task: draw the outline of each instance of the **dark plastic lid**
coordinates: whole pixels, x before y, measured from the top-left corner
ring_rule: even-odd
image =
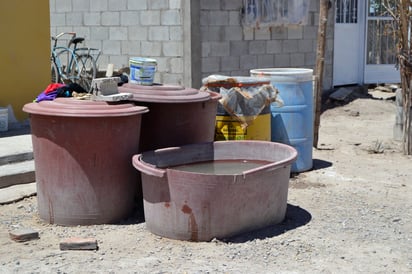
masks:
[[[80,100],[72,98],[58,98],[53,101],[42,101],[38,103],[29,103],[23,106],[23,111],[32,114],[55,116],[80,117],[109,117],[128,116],[145,113],[149,111],[147,107],[140,106],[136,106],[130,103],[120,104],[119,103],[113,104],[105,102],[86,100]]]
[[[133,95],[132,101],[148,102],[171,103],[180,103],[199,102],[206,101],[210,99],[210,94],[206,92],[195,89],[189,88],[185,88],[181,86],[156,84],[149,86],[128,83],[123,85],[124,86],[119,87],[119,92],[124,93],[132,93]]]

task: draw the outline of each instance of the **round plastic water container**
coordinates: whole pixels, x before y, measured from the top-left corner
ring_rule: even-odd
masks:
[[[53,101],[43,101],[39,103],[27,103],[22,110],[30,114],[30,119],[36,178],[38,207],[40,218],[52,224],[69,225],[85,225],[109,223],[115,223],[131,216],[135,208],[135,193],[138,186],[136,182],[138,176],[130,162],[131,157],[139,151],[140,126],[142,114],[148,112],[148,108],[127,104],[113,104],[68,98],[58,98]]]
[[[271,84],[279,90],[279,94],[284,103],[282,107],[272,104],[271,107],[271,141],[284,143],[293,146],[298,152],[298,156],[296,162],[292,165],[291,172],[300,172],[310,170],[313,165],[312,153],[313,137],[313,70],[300,68],[268,68],[266,69],[255,69],[250,71],[252,76],[270,77]]]

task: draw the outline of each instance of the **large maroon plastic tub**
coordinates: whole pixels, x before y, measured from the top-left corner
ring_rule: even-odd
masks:
[[[142,118],[142,131],[140,141],[140,150],[144,151],[173,146],[177,146],[189,144],[214,141],[215,131],[215,124],[218,100],[222,97],[220,94],[213,92],[207,92],[181,86],[156,84],[151,86],[146,86],[134,84],[126,84],[119,88],[120,92],[133,93],[132,101],[139,105],[148,107],[151,111]]]
[[[223,238],[281,222],[285,216],[287,204],[288,185],[291,165],[298,155],[293,147],[278,143],[263,141],[221,141],[166,148],[142,153],[133,157],[133,164],[142,174],[142,180],[145,218],[147,227],[152,233],[174,239],[196,241],[206,241],[216,238]],[[178,170],[171,168],[178,165],[218,160],[244,160],[265,161],[266,164],[239,173],[222,175]]]
[[[91,224],[114,223],[128,217],[133,213],[138,173],[130,163],[131,157],[139,151],[138,143],[140,134],[140,126],[142,114],[148,111],[146,107],[139,107],[132,104],[108,104],[103,102],[83,101],[65,98],[37,103],[28,103],[22,109],[30,114],[30,118],[37,187],[38,208],[41,219],[53,224],[70,225],[86,225]]]

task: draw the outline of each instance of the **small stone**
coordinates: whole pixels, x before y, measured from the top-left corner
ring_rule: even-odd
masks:
[[[12,240],[19,242],[23,242],[39,238],[39,233],[36,231],[32,229],[28,228],[22,228],[24,229],[19,229],[9,232],[9,234]]]
[[[87,238],[71,237],[73,238],[64,239],[64,240],[60,242],[60,250],[96,250],[98,249],[97,240],[93,238]]]

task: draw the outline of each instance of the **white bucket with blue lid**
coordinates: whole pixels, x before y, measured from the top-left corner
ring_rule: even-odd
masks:
[[[153,83],[154,77],[156,70],[157,62],[156,60],[151,58],[137,57],[133,57],[129,59],[130,71],[130,82],[133,83],[143,85],[152,85]]]

